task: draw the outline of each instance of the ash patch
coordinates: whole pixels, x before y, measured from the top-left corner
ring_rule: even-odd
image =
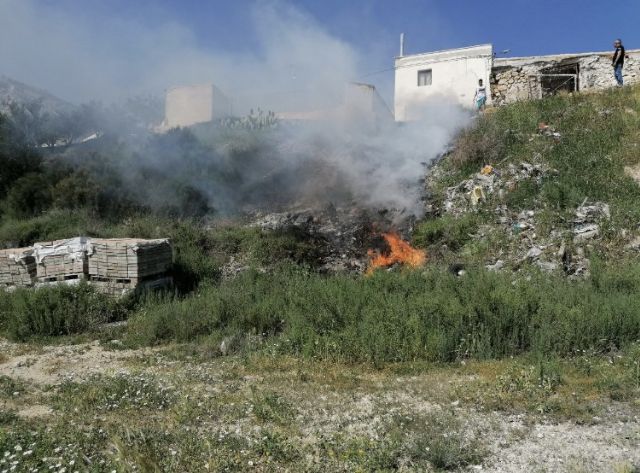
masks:
[[[369,258],[366,251],[380,246],[380,233],[393,230],[405,237],[409,235],[413,228],[415,217],[396,210],[371,210],[358,207],[336,207],[331,205],[321,209],[312,208],[295,211],[261,214],[255,214],[250,225],[264,230],[295,232],[318,249],[317,268],[322,273],[363,273],[367,268]]]

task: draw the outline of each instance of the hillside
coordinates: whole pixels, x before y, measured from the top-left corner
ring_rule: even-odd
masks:
[[[30,105],[34,103],[41,103],[41,113],[50,114],[55,116],[70,112],[74,109],[73,105],[59,98],[44,90],[38,89],[5,76],[0,76],[0,113],[9,113],[9,103],[13,103],[19,105]]]
[[[561,96],[533,102],[524,102],[490,111],[479,119],[475,126],[461,136],[455,150],[435,166],[428,177],[428,186],[431,197],[427,205],[428,216],[414,234],[415,242],[428,248],[433,261],[485,266],[492,270],[519,271],[536,267],[544,271],[575,277],[587,277],[592,263],[621,264],[634,261],[640,248],[640,208],[637,204],[640,197],[640,88],[627,88],[593,95]]]
[[[65,162],[66,154],[39,155],[18,141],[0,118],[0,161],[12,173],[0,181],[0,248],[72,236],[170,238],[174,246],[173,291],[112,299],[84,284],[0,291],[0,453],[0,471],[358,471],[634,473],[640,470],[640,210],[640,171],[640,87],[591,95],[561,96],[489,110],[457,138],[454,149],[431,167],[426,176],[426,215],[417,221],[387,209],[369,210],[350,206],[225,216],[212,213],[205,196],[175,175],[155,172],[151,165],[138,175],[120,174],[118,165],[134,159],[114,137],[103,141],[101,151],[81,152]],[[240,150],[223,162],[213,162],[206,143],[184,129],[149,139],[147,146],[159,161],[207,163],[196,172],[242,186],[243,171],[259,169],[264,130],[211,136]],[[414,268],[395,259],[375,270],[370,267],[392,250],[388,231],[403,254],[420,255]],[[123,191],[128,178],[142,191],[155,186],[169,199],[151,203]]]

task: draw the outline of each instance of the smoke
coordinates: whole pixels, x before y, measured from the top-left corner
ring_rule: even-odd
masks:
[[[0,0],[0,71],[12,77],[50,91],[76,104],[90,100],[117,101],[140,94],[160,94],[173,85],[213,82],[233,100],[234,111],[240,115],[257,108],[279,112],[323,111],[323,119],[298,125],[282,123],[274,128],[232,130],[223,126],[195,129],[196,140],[181,132],[132,139],[126,130],[120,131],[127,139],[125,158],[112,161],[121,174],[121,185],[143,202],[161,206],[178,198],[177,193],[201,192],[211,207],[229,213],[256,207],[355,203],[366,207],[402,209],[419,215],[424,164],[433,160],[468,121],[468,114],[443,100],[424,104],[421,120],[401,125],[394,123],[390,113],[378,105],[377,112],[382,119],[371,121],[372,114],[359,99],[350,103],[351,88],[346,85],[368,67],[362,57],[371,57],[371,50],[364,54],[351,44],[333,36],[309,14],[284,2],[257,1],[251,8],[252,32],[256,46],[248,50],[223,51],[201,46],[189,28],[160,11],[149,12],[157,21],[144,23],[112,15],[93,3],[65,0],[56,3],[34,0]],[[82,160],[72,158],[83,152],[71,149],[66,155],[80,167]],[[108,123],[118,123],[116,115]]]
[[[121,100],[133,95],[152,93],[161,94],[170,86],[213,82],[237,102],[234,107],[239,114],[247,113],[250,108],[277,109],[301,109],[338,99],[345,82],[355,78],[358,65],[357,54],[350,45],[329,35],[308,15],[285,3],[258,1],[249,8],[252,30],[246,36],[255,37],[256,47],[251,50],[229,51],[202,47],[188,27],[173,20],[168,12],[149,16],[154,20],[143,23],[119,16],[107,6],[91,1],[0,0],[0,72],[13,78],[47,90],[73,103],[100,100],[108,102]],[[223,23],[223,18],[211,19]]]

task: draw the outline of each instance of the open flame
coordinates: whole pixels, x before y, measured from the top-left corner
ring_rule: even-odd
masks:
[[[401,263],[413,267],[418,267],[423,265],[427,259],[427,253],[423,250],[413,248],[410,244],[406,242],[396,233],[383,233],[382,236],[388,244],[390,250],[388,253],[375,250],[369,250],[368,255],[371,259],[367,273],[370,274],[377,268],[390,266],[397,263]]]

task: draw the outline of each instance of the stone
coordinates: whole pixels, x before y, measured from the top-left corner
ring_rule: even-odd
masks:
[[[504,266],[505,265],[504,261],[500,260],[497,260],[494,264],[490,265],[486,265],[486,269],[490,271],[497,271],[501,270]]]
[[[585,224],[587,225],[582,225],[574,229],[574,243],[578,243],[586,241],[594,238],[599,235],[599,226],[595,224]]]
[[[537,261],[536,264],[540,269],[546,272],[552,272],[558,269],[558,264],[554,262],[542,261]]]
[[[640,236],[636,236],[626,247],[629,249],[636,250],[636,251],[640,250]]]
[[[536,246],[535,246],[531,248],[530,248],[526,255],[526,258],[532,260],[537,260],[543,252],[541,248]]]
[[[592,205],[582,205],[576,209],[574,223],[578,223],[593,222],[599,218],[610,219],[611,215],[610,208],[608,204],[602,202],[598,202]]]

